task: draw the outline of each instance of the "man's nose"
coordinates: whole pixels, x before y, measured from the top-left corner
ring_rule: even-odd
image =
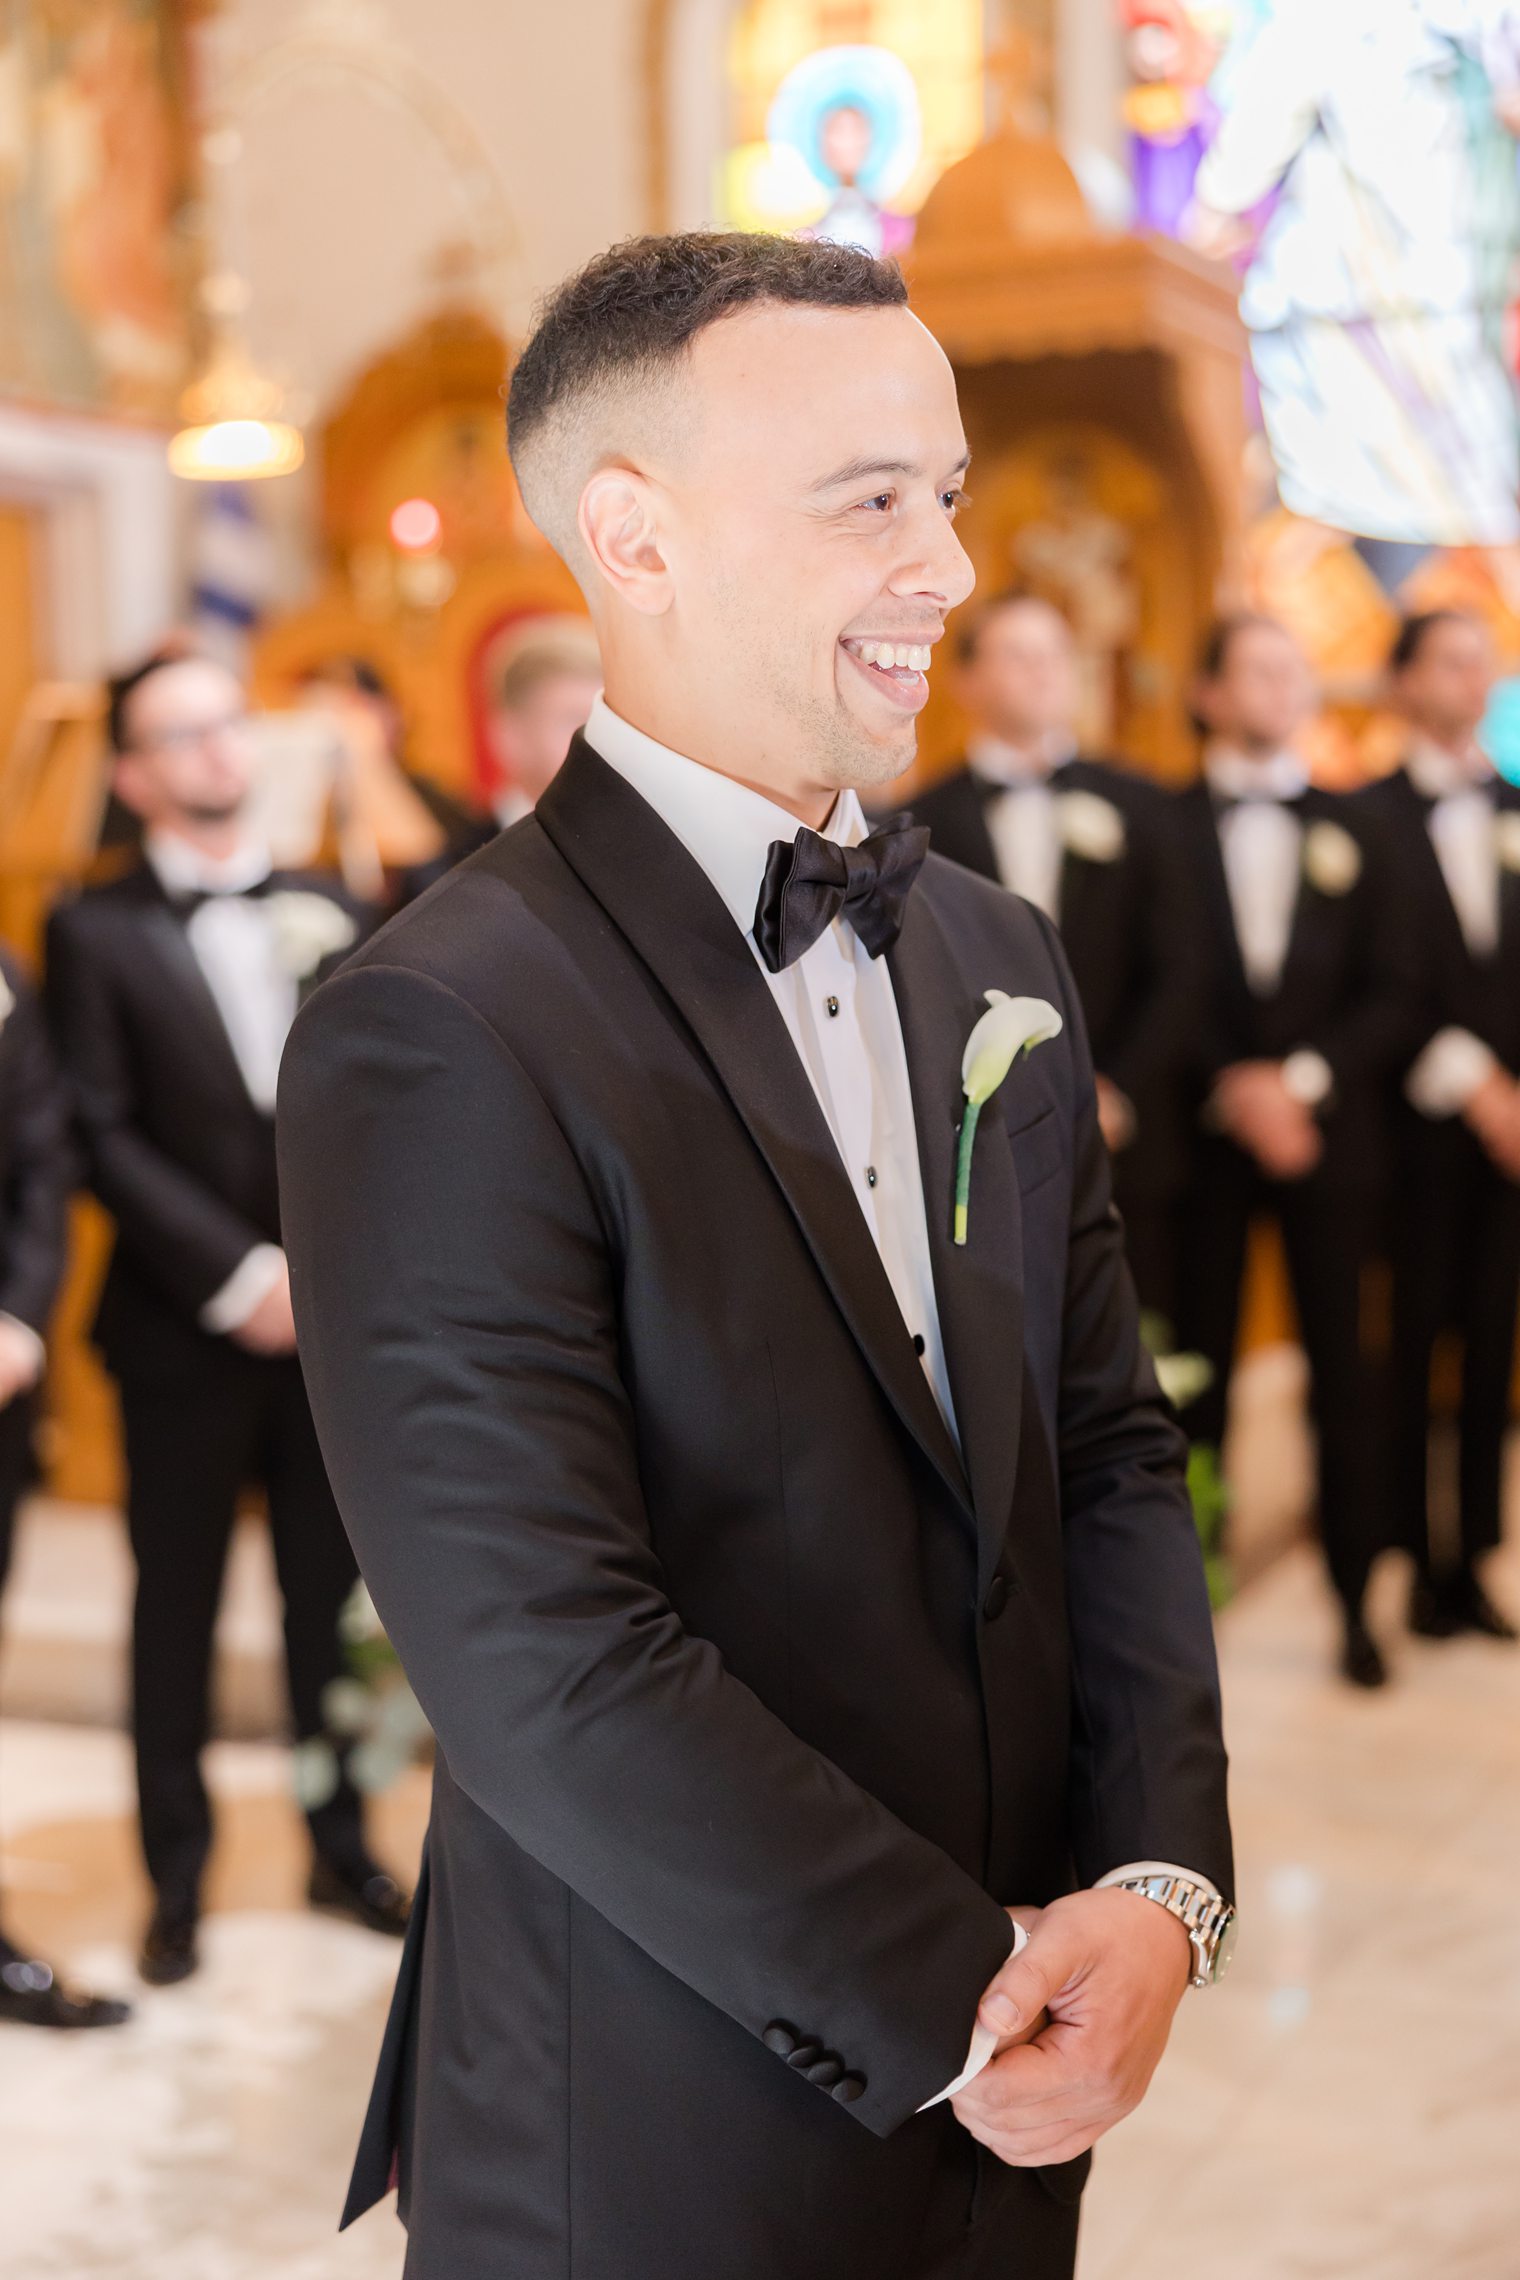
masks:
[[[948,611],[964,601],[974,589],[976,573],[950,521],[943,511],[936,508],[934,518],[891,582],[893,592],[901,596],[918,596],[933,600],[942,611]]]

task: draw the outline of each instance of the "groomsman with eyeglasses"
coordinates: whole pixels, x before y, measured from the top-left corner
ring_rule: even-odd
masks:
[[[1363,1328],[1363,1276],[1374,1254],[1386,1156],[1382,1087],[1408,1036],[1407,930],[1374,817],[1353,798],[1313,787],[1296,747],[1316,702],[1309,670],[1295,639],[1270,617],[1245,615],[1216,625],[1205,643],[1193,701],[1206,744],[1200,780],[1176,797],[1175,829],[1190,875],[1198,960],[1211,991],[1186,1089],[1194,1152],[1181,1240],[1179,1343],[1210,1362],[1213,1382],[1185,1417],[1194,1443],[1222,1446],[1251,1222],[1265,1216],[1279,1225],[1310,1378],[1311,1413],[1318,1436],[1318,1526],[1343,1619],[1342,1674],[1357,1686],[1379,1687],[1388,1673],[1362,1612],[1366,1586],[1382,1533],[1374,1373]]]
[[[1175,1313],[1175,1222],[1187,1157],[1178,1111],[1178,1083],[1199,1018],[1199,980],[1186,921],[1187,882],[1177,869],[1166,825],[1171,805],[1160,787],[1128,767],[1081,754],[1078,747],[1079,677],[1072,630],[1056,607],[1033,593],[1012,589],[977,606],[961,621],[956,639],[955,695],[974,726],[965,759],[910,802],[915,822],[928,826],[934,850],[1025,897],[1057,924],[1081,999],[1094,1054],[1100,1123],[1114,1161],[1115,1194],[1125,1223],[1127,1254],[1142,1306],[1170,1323]]]
[[[120,1389],[128,1476],[128,1524],[138,1572],[131,1661],[141,1837],[156,1899],[139,1966],[150,1984],[168,1984],[192,1973],[212,1819],[201,1770],[215,1619],[239,1494],[251,1484],[264,1488],[280,1585],[294,1730],[299,1740],[323,1733],[323,1690],[343,1667],[337,1620],[357,1573],[318,1451],[296,1345],[280,1219],[273,1118],[277,1069],[297,1007],[359,937],[366,916],[325,874],[276,871],[250,820],[255,762],[243,691],[232,673],[207,658],[166,650],[114,684],[110,711],[115,793],[144,826],[140,861],[55,910],[48,935],[47,995],[91,1186],[115,1219],[116,1241],[94,1333]],[[404,1896],[367,1851],[358,1797],[340,1765],[332,1795],[309,1806],[312,1902],[398,1936],[407,1922]]]
[[[1520,1283],[1520,787],[1500,779],[1477,739],[1496,672],[1492,642],[1476,618],[1445,609],[1408,618],[1389,658],[1391,691],[1409,729],[1404,765],[1361,795],[1386,832],[1398,863],[1401,930],[1417,953],[1417,1027],[1391,1090],[1396,1172],[1390,1235],[1394,1277],[1394,1379],[1390,1441],[1395,1539],[1414,1555],[1410,1628],[1428,1639],[1473,1632],[1512,1642],[1517,1631],[1481,1579],[1485,1561],[1500,1540],[1503,1448],[1510,1417]],[[1448,1541],[1427,1492],[1431,1364],[1439,1341],[1450,1338],[1459,1349],[1458,1490],[1455,1532]]]

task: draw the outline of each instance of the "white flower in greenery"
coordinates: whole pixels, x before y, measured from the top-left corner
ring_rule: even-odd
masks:
[[[1332,821],[1320,819],[1309,826],[1304,842],[1304,866],[1309,882],[1321,893],[1335,897],[1346,893],[1356,884],[1362,869],[1362,850],[1350,832]]]
[[[1121,811],[1112,802],[1091,791],[1075,790],[1058,795],[1056,803],[1060,836],[1065,849],[1082,859],[1100,863],[1114,862],[1123,854],[1126,843],[1126,825]]]
[[[1507,870],[1520,872],[1520,810],[1502,809],[1495,815],[1494,828],[1495,845],[1500,864]]]
[[[1047,1000],[1025,996],[1011,997],[995,988],[984,992],[989,1009],[976,1023],[968,1039],[962,1062],[962,1085],[967,1104],[960,1131],[954,1209],[954,1242],[963,1246],[967,1240],[970,1165],[976,1127],[981,1108],[1004,1081],[1018,1055],[1058,1036],[1063,1028],[1062,1017]]]
[[[274,929],[275,954],[285,971],[299,981],[308,978],[327,958],[348,947],[357,939],[355,920],[328,896],[305,890],[282,890],[269,895],[263,902]]]

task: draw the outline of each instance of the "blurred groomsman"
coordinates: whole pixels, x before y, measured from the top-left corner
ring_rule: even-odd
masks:
[[[195,1969],[201,1881],[212,1829],[199,1760],[206,1736],[213,1627],[239,1491],[252,1482],[265,1487],[282,1598],[294,1731],[303,1740],[323,1731],[322,1690],[342,1669],[337,1617],[357,1571],[325,1478],[295,1348],[287,1269],[280,1241],[273,1116],[277,1067],[298,1003],[358,934],[358,914],[323,876],[275,872],[245,823],[253,766],[242,688],[222,666],[190,655],[154,657],[115,685],[110,712],[117,794],[144,822],[143,860],[55,912],[49,934],[47,993],[93,1188],[116,1220],[117,1239],[94,1332],[121,1391],[129,1485],[128,1522],[138,1573],[133,1642],[134,1719],[142,1842],[157,1901],[140,1962],[144,1978],[165,1985]],[[340,1777],[335,1795],[308,1814],[316,1856],[309,1897],[384,1932],[404,1929],[405,1900],[365,1849],[357,1793]]]
[[[1205,646],[1194,702],[1206,739],[1202,779],[1176,797],[1176,822],[1198,933],[1197,958],[1212,987],[1189,1085],[1195,1159],[1182,1238],[1178,1340],[1210,1361],[1214,1382],[1186,1419],[1194,1439],[1218,1447],[1223,1437],[1250,1222],[1265,1212],[1278,1220],[1310,1372],[1323,1543],[1344,1618],[1343,1674],[1364,1687],[1384,1683],[1385,1665],[1362,1617],[1363,1597],[1380,1534],[1372,1378],[1361,1335],[1362,1271],[1374,1248],[1384,1143],[1380,1090],[1408,1035],[1409,999],[1401,984],[1403,919],[1373,824],[1354,799],[1312,788],[1293,747],[1316,701],[1307,666],[1293,638],[1269,618],[1244,616],[1217,626]]]
[[[1185,1136],[1178,1119],[1178,1082],[1198,1019],[1198,993],[1185,923],[1186,881],[1177,873],[1168,838],[1170,803],[1161,789],[1126,768],[1077,755],[1078,682],[1072,635],[1062,614],[1038,597],[1014,592],[989,599],[959,632],[954,690],[976,727],[965,761],[911,803],[915,820],[929,827],[933,850],[995,880],[1039,906],[1059,927],[1086,1016],[1096,1068],[1100,1121],[1115,1162],[1116,1193],[1126,1222],[1128,1254],[1142,1304],[1170,1320],[1175,1312],[1173,1217],[1186,1167]]]
[[[44,1330],[62,1278],[66,1249],[66,1209],[73,1171],[65,1100],[49,1047],[41,1009],[28,981],[9,952],[0,949],[0,1589],[9,1564],[16,1508],[31,1475],[34,1397],[45,1365]],[[25,1955],[0,1931],[0,2021],[66,2029],[118,2024],[128,2016],[127,2005],[66,1988],[45,1961]]]
[[[501,780],[493,804],[497,828],[506,828],[531,813],[566,758],[572,738],[584,726],[602,683],[599,649],[589,621],[565,618],[528,626],[499,667],[487,734]]]
[[[1499,779],[1476,741],[1496,669],[1489,638],[1476,620],[1444,610],[1407,621],[1389,660],[1392,691],[1411,729],[1405,765],[1362,795],[1389,835],[1399,869],[1402,930],[1418,952],[1418,1022],[1395,1102],[1393,1491],[1399,1539],[1416,1558],[1410,1617],[1415,1632],[1434,1639],[1474,1630],[1507,1640],[1516,1633],[1479,1581],[1479,1564],[1500,1539],[1502,1451],[1510,1407],[1520,1270],[1520,789]],[[1458,1539],[1451,1546],[1434,1541],[1427,1501],[1427,1431],[1432,1353],[1442,1334],[1454,1334],[1461,1348]]]

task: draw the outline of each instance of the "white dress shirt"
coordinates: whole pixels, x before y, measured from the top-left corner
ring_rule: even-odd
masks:
[[[1494,774],[1485,756],[1478,749],[1460,756],[1423,739],[1410,750],[1406,766],[1416,789],[1433,802],[1426,824],[1468,951],[1477,960],[1493,956],[1499,934],[1499,864],[1494,829]],[[1472,1032],[1452,1025],[1436,1034],[1416,1059],[1405,1080],[1406,1096],[1419,1113],[1436,1120],[1457,1115],[1498,1064],[1490,1048]]]
[[[940,1331],[906,1054],[886,958],[873,959],[841,915],[803,955],[778,974],[767,969],[754,939],[754,916],[772,842],[794,842],[802,826],[788,811],[717,771],[685,758],[620,718],[599,694],[583,731],[586,742],[644,798],[707,874],[757,960],[826,1120],[910,1332],[923,1340],[922,1366],[950,1432],[959,1441]],[[844,845],[858,845],[868,833],[855,793],[841,792],[822,834]],[[996,2052],[996,2036],[975,2023],[965,2068],[927,2106],[950,2098],[972,2081]],[[1212,1892],[1208,1880],[1181,1869],[1174,1871]],[[1139,1872],[1126,1865],[1104,1881]],[[1014,1954],[1025,1942],[1015,1926]]]
[[[968,761],[974,776],[998,789],[985,811],[1001,884],[1037,906],[1054,923],[1059,924],[1064,847],[1051,775],[1075,754],[1075,746],[1065,740],[1025,749],[990,736],[978,738],[968,748]]]
[[[1268,995],[1278,987],[1286,958],[1301,875],[1303,826],[1286,804],[1307,790],[1307,776],[1295,756],[1288,752],[1260,762],[1224,748],[1215,748],[1205,757],[1205,773],[1211,792],[1232,804],[1219,816],[1219,836],[1235,930],[1249,986],[1257,995]]]
[[[208,856],[174,832],[150,830],[145,839],[144,854],[169,895],[204,893],[209,897],[185,923],[188,944],[210,992],[251,1100],[263,1114],[273,1115],[280,1058],[298,1005],[298,981],[278,955],[275,931],[266,907],[246,891],[267,879],[272,867],[267,849],[251,841],[223,859]],[[285,1266],[283,1251],[276,1244],[255,1244],[200,1312],[202,1327],[224,1335],[240,1327],[279,1281]]]

